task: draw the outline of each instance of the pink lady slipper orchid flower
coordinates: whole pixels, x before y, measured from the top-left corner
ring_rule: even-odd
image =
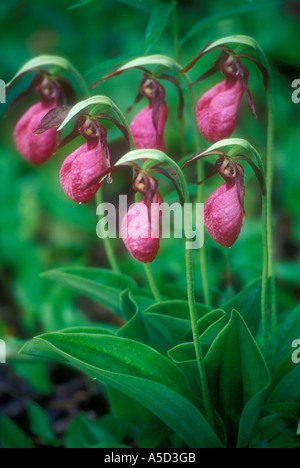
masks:
[[[87,204],[96,194],[100,187],[100,182],[97,182],[86,189],[82,189],[95,177],[95,174],[103,172],[105,170],[105,166],[101,144],[99,143],[94,147],[90,147],[88,143],[87,142],[67,157],[62,166],[60,173],[60,179],[63,190],[70,199],[78,203]]]
[[[51,156],[55,152],[57,141],[57,129],[62,121],[58,122],[57,117],[66,115],[62,110],[67,113],[68,107],[64,105],[65,99],[68,104],[73,104],[76,100],[76,94],[71,84],[65,78],[50,75],[47,71],[41,69],[41,72],[35,75],[28,89],[24,91],[14,99],[9,108],[8,112],[31,94],[38,94],[41,101],[29,108],[16,125],[14,133],[15,142],[18,150],[24,157],[28,161],[38,166],[44,164]],[[49,125],[49,114],[57,120],[53,126]],[[18,79],[24,75],[20,73],[20,76],[11,83],[9,87]],[[32,68],[26,71],[29,72],[34,70]]]
[[[15,127],[14,136],[17,148],[24,158],[37,166],[44,164],[51,156],[54,152],[56,145],[56,139],[57,133],[54,127],[40,134],[35,134],[36,129],[47,114],[55,108],[63,97],[63,93],[58,84],[50,78],[46,78],[42,75],[38,74],[34,79],[28,90],[23,93],[16,101],[17,102],[33,92],[37,92],[40,95],[41,101],[31,107],[21,118]]]
[[[72,201],[83,204],[87,204],[95,195],[101,186],[101,179],[94,178],[99,174],[103,173],[109,164],[109,153],[107,145],[107,134],[105,129],[96,121],[87,121],[81,129],[81,134],[87,139],[87,143],[84,144],[67,157],[62,166],[60,173],[60,179],[63,190]]]
[[[121,224],[121,235],[125,245],[132,256],[138,261],[146,264],[154,261],[158,253],[160,245],[160,223],[162,214],[160,206],[163,202],[162,198],[158,191],[158,185],[156,179],[148,175],[141,172],[136,172],[136,176],[131,189],[132,194],[139,192],[144,196],[143,200],[131,206],[124,217]]]
[[[239,77],[228,77],[226,80],[218,84],[202,96],[197,105],[196,110],[196,117],[198,126],[204,138],[212,143],[219,141],[226,138],[229,138],[235,129],[237,118],[237,114],[244,92],[243,83]]]
[[[244,205],[245,188],[244,185],[244,170],[240,165],[225,160],[219,171],[220,175],[224,178],[226,182],[214,192],[205,204],[204,213],[204,220],[206,228],[213,239],[222,246],[227,247],[231,247],[239,237],[245,216]]]
[[[24,157],[27,160],[37,166],[44,164],[51,156],[54,152],[56,145],[56,136],[57,134],[56,129],[50,129],[41,134],[35,135],[34,133],[40,122],[52,109],[56,107],[56,103],[55,100],[46,100],[38,103],[33,106],[24,114],[15,127],[14,136],[17,148]]]
[[[131,206],[122,221],[121,232],[122,238],[130,254],[138,261],[146,264],[154,261],[158,253],[160,245],[160,223],[161,215],[160,206],[163,202],[162,198],[158,192],[153,197],[150,205],[148,207],[145,199],[138,203]]]
[[[145,77],[140,89],[140,93],[136,102],[138,102],[143,96],[147,98],[149,102],[149,105],[137,114],[130,124],[130,128],[136,148],[139,149],[155,149],[165,151],[164,135],[164,131],[168,115],[168,108],[165,99],[165,89],[156,81]]]
[[[203,74],[193,85],[211,76],[215,73],[221,71],[225,77],[225,80],[215,86],[203,95],[199,101],[196,108],[196,118],[198,126],[205,139],[213,143],[230,137],[236,126],[238,110],[240,106],[244,94],[245,94],[248,106],[256,119],[257,117],[252,97],[248,87],[249,73],[248,71],[236,54],[227,47],[215,62],[212,68]],[[183,70],[183,72],[189,71],[201,57],[207,53],[205,47]],[[215,50],[212,48],[208,47],[208,50]],[[251,55],[246,57],[252,59]],[[261,68],[264,74],[263,66]]]

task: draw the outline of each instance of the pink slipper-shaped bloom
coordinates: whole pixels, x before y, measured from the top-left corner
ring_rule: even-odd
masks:
[[[60,172],[60,179],[62,187],[68,197],[75,202],[86,204],[93,198],[100,187],[100,182],[96,182],[87,188],[83,188],[93,181],[97,175],[105,171],[105,162],[101,143],[99,142],[97,146],[90,149],[88,143],[83,145],[72,153],[64,162]]]
[[[42,134],[34,135],[34,133],[41,121],[49,111],[56,107],[55,101],[41,101],[30,108],[23,116],[16,125],[14,134],[16,145],[19,151],[24,157],[24,158],[37,166],[44,164],[49,159],[53,153],[56,145],[56,129],[50,129],[43,133]]]
[[[158,253],[160,245],[160,224],[161,214],[159,206],[163,201],[160,195],[157,193],[153,198],[152,203],[149,209],[146,204],[145,200],[131,206],[123,219],[121,227],[121,232],[122,238],[130,254],[138,261],[146,264],[154,261]]]
[[[164,135],[164,131],[167,120],[168,114],[168,109],[167,104],[163,102],[159,110],[158,127],[157,132],[154,126],[153,107],[148,106],[141,111],[132,121],[130,125],[130,128],[136,148],[139,149],[155,149],[165,151]]]
[[[197,105],[196,112],[196,117],[199,128],[205,139],[213,143],[230,137],[234,130],[236,125],[237,113],[243,96],[244,90],[242,80],[238,78],[237,79],[227,78],[226,80],[218,84],[202,96]]]
[[[236,183],[233,184],[225,183],[214,192],[205,204],[204,213],[204,220],[206,228],[213,239],[222,246],[226,247],[230,247],[235,243],[239,236],[243,224],[244,214],[245,216],[243,203],[245,192],[244,187],[242,190],[242,204],[239,198],[238,187]]]

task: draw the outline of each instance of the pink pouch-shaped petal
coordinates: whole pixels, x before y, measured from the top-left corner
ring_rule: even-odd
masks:
[[[158,194],[153,198],[151,211],[152,215],[149,218],[149,211],[144,200],[130,207],[122,222],[121,229],[122,238],[128,250],[133,257],[140,262],[145,263],[150,263],[154,261],[158,253],[160,245],[160,225],[161,213],[158,206],[163,202],[161,196]]]
[[[164,131],[168,115],[168,111],[167,104],[164,102],[161,107],[159,112],[158,129],[158,136],[153,123],[153,108],[149,106],[143,109],[140,113],[135,116],[130,125],[130,129],[134,140],[135,145],[137,149],[155,149],[165,151],[164,136]]]
[[[235,184],[230,187],[225,183],[214,192],[205,204],[204,213],[204,219],[206,228],[214,240],[222,246],[227,247],[231,247],[236,241],[240,233],[243,224],[244,212],[244,208],[242,207],[238,197],[237,186]]]
[[[234,130],[236,125],[237,114],[243,95],[244,90],[242,82],[240,79],[234,81],[228,79],[218,84],[202,96],[196,108],[196,117],[199,128],[205,139],[213,143],[230,137]]]
[[[86,143],[72,153],[64,162],[60,172],[60,178],[61,184],[67,196],[72,200],[78,203],[86,204],[93,198],[100,187],[99,181],[90,187],[83,190],[83,188],[88,184],[99,174],[105,170],[105,166],[101,144],[100,143],[95,147],[90,150],[87,143]]]
[[[56,106],[54,102],[43,102],[41,101],[30,108],[23,116],[16,125],[14,134],[16,145],[18,149],[25,159],[38,166],[42,165],[44,163],[50,158],[54,151],[56,144],[56,129],[51,129],[41,134],[34,135],[34,133],[42,119],[44,118],[46,114]]]

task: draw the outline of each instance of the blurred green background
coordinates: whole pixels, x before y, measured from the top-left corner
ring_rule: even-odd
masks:
[[[0,337],[25,339],[35,334],[99,320],[110,320],[105,311],[40,277],[41,272],[62,266],[88,265],[106,267],[107,263],[101,242],[96,237],[95,205],[77,206],[66,198],[60,186],[58,175],[63,160],[80,142],[73,143],[53,157],[46,165],[38,169],[27,163],[14,148],[13,131],[17,121],[34,99],[30,98],[5,117],[1,118],[0,135]],[[267,4],[266,0],[212,0],[206,3],[195,0],[179,0],[179,32],[181,64],[185,65],[207,43],[227,35],[242,34],[253,36],[261,45],[270,59],[274,74],[276,117],[276,163],[274,203],[274,223],[277,279],[279,287],[278,299],[281,314],[288,314],[300,300],[300,276],[299,253],[300,229],[299,204],[300,197],[299,106],[291,102],[291,82],[300,76],[300,3],[286,1]],[[151,13],[157,2],[101,0],[88,1],[81,8],[71,9],[73,0],[11,0],[0,4],[0,78],[8,82],[25,62],[39,54],[52,54],[64,56],[82,73],[89,85],[127,59],[148,53],[175,55],[174,26],[171,19],[159,40],[150,47],[145,37]],[[261,196],[255,179],[247,172],[246,210],[247,216],[240,239],[230,251],[233,288],[236,292],[261,275]],[[163,291],[185,298],[184,252],[179,240],[163,240],[160,254],[153,267]],[[239,114],[239,123],[234,135],[249,140],[264,155],[266,144],[266,99],[261,80],[254,67],[250,66],[251,74],[250,84],[259,117],[255,122],[244,101]],[[110,96],[124,112],[134,101],[141,78],[141,72],[133,70],[100,85],[94,92]],[[216,306],[227,298],[225,252],[206,236],[209,252],[209,273]],[[170,113],[166,137],[167,153],[176,159],[181,159],[178,131],[176,91],[167,83],[167,97]],[[133,274],[142,285],[144,281],[142,267],[130,259],[121,243],[116,240],[115,245],[124,272]],[[117,194],[128,190],[129,173],[124,176],[116,175],[114,184],[104,188],[106,200],[115,200]],[[110,130],[111,159],[115,160],[127,150],[117,132]],[[188,153],[195,152],[191,112],[187,96],[185,112]],[[0,104],[0,115],[3,116],[11,100],[26,87],[30,78],[25,76],[9,92],[6,105]],[[195,79],[212,64],[214,55],[202,59],[190,75]],[[197,98],[222,78],[220,74],[195,87]],[[221,181],[217,179],[205,184],[206,198]],[[202,293],[200,274],[197,267],[196,279],[197,295],[201,301]],[[164,184],[162,190],[166,195],[171,188]],[[129,117],[139,110],[138,106]]]

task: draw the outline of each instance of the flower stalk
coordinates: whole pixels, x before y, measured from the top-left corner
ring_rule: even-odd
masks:
[[[214,427],[214,419],[207,377],[199,334],[198,323],[198,319],[196,305],[194,283],[194,278],[193,255],[192,250],[185,248],[186,275],[187,281],[187,290],[192,332],[195,351],[199,374],[206,417],[211,426]],[[187,184],[183,173],[179,166],[170,158],[166,156],[166,161],[174,168],[178,175],[181,185],[183,193],[184,203],[189,204],[190,202],[190,198]],[[186,232],[192,229],[191,225],[187,227]],[[187,221],[191,223],[193,221],[189,220]],[[187,237],[184,241],[188,241]]]

